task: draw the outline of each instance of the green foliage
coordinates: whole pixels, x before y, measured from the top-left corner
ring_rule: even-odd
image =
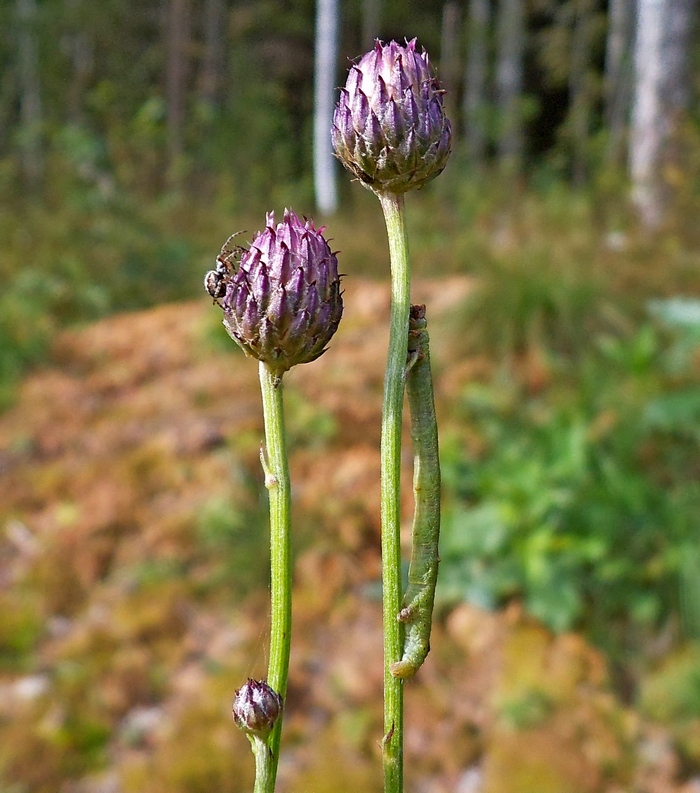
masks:
[[[266,584],[268,573],[268,549],[269,535],[264,501],[255,479],[249,476],[241,469],[230,466],[234,485],[231,491],[211,498],[199,511],[196,528],[197,538],[205,559],[214,566],[207,573],[206,588],[215,591],[223,586],[228,595],[237,600]]]
[[[444,478],[449,499],[441,546],[441,597],[465,598],[490,608],[511,598],[523,598],[528,610],[555,630],[584,627],[612,651],[626,649],[678,607],[687,549],[698,544],[697,434],[700,430],[700,383],[692,368],[680,375],[675,370],[676,344],[687,345],[688,339],[663,341],[664,332],[645,324],[630,338],[600,337],[591,342],[578,367],[553,371],[549,384],[534,394],[502,373],[492,385],[469,385],[461,397],[458,418],[478,436],[478,451],[468,451],[456,434],[444,444]]]
[[[338,432],[337,423],[333,414],[305,398],[296,390],[290,388],[285,390],[285,427],[290,447],[303,446],[319,449],[328,444]]]
[[[700,648],[696,645],[689,645],[680,652],[665,660],[661,667],[646,680],[641,696],[641,706],[646,713],[656,720],[666,724],[700,717]]]
[[[553,710],[553,703],[546,693],[538,689],[530,688],[519,697],[501,702],[499,708],[499,717],[506,725],[515,730],[523,730],[535,728],[545,721]]]

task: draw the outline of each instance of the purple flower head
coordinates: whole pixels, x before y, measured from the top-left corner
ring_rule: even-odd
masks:
[[[234,720],[237,726],[247,734],[263,738],[269,734],[282,710],[282,698],[264,681],[257,681],[249,678],[244,685],[236,691],[232,709]]]
[[[343,310],[337,259],[322,234],[323,229],[316,229],[310,220],[302,221],[292,210],[285,210],[283,221],[275,226],[274,213],[268,213],[265,229],[257,234],[248,250],[239,249],[240,261],[222,278],[223,284],[218,290],[223,293],[221,302],[224,312],[224,324],[229,334],[248,354],[266,363],[276,375],[280,376],[294,365],[313,361],[322,354],[338,326]]]
[[[376,192],[400,193],[422,186],[439,174],[445,168],[451,145],[451,125],[444,112],[442,94],[438,80],[432,75],[427,52],[416,53],[416,39],[403,46],[393,41],[386,45],[377,40],[373,49],[352,66],[335,110],[331,135],[336,156],[363,184]]]

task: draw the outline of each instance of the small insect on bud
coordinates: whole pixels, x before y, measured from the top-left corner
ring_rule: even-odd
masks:
[[[216,303],[225,296],[227,283],[230,279],[231,274],[235,271],[237,264],[245,250],[242,246],[238,246],[230,247],[231,242],[235,237],[245,232],[234,232],[227,240],[224,244],[219,255],[217,256],[215,269],[207,272],[204,278],[204,286],[206,290]]]
[[[393,41],[386,45],[377,40],[373,49],[351,67],[346,84],[335,109],[331,134],[335,154],[342,162],[365,186],[374,191],[398,194],[424,185],[440,173],[445,167],[451,148],[451,125],[445,115],[440,84],[431,72],[428,55],[425,51],[417,53],[415,39],[403,46]]]
[[[224,257],[223,264],[231,267],[229,272],[210,271],[205,278],[206,289],[216,299],[225,291],[220,304],[224,311],[224,324],[230,336],[250,355],[267,364],[273,373],[279,377],[294,365],[313,361],[322,354],[338,326],[343,310],[337,259],[322,234],[323,229],[316,229],[310,220],[302,221],[292,210],[285,210],[283,221],[276,225],[272,211],[267,216],[266,228],[256,236],[248,250],[238,249],[236,267],[232,267],[231,256]]]
[[[216,270],[211,270],[206,273],[204,280],[204,285],[206,290],[215,301],[224,297],[226,290],[225,276],[220,273]]]
[[[234,721],[238,727],[248,735],[263,738],[269,734],[281,712],[283,704],[282,699],[266,682],[250,679],[236,692],[232,708]]]

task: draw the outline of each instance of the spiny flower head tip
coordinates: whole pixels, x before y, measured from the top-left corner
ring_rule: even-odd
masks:
[[[377,40],[373,49],[352,66],[335,109],[331,134],[336,157],[367,187],[376,192],[401,193],[424,185],[444,170],[450,152],[452,131],[443,106],[443,92],[436,77],[432,74],[427,52],[416,52],[416,39],[403,46],[394,41],[384,44]]]
[[[280,376],[294,365],[313,361],[324,352],[341,319],[343,307],[336,254],[332,252],[320,229],[315,229],[312,221],[300,219],[292,210],[286,209],[281,223],[275,225],[274,212],[267,213],[265,229],[256,235],[249,249],[238,246],[232,250],[226,244],[217,260],[217,268],[205,274],[205,287],[224,310],[223,323],[230,336],[250,355],[267,364],[274,374]]]

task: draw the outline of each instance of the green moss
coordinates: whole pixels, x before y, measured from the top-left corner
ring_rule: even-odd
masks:
[[[26,669],[31,665],[32,653],[42,632],[43,622],[33,599],[20,593],[0,593],[0,667],[0,671],[9,671],[18,672]]]

